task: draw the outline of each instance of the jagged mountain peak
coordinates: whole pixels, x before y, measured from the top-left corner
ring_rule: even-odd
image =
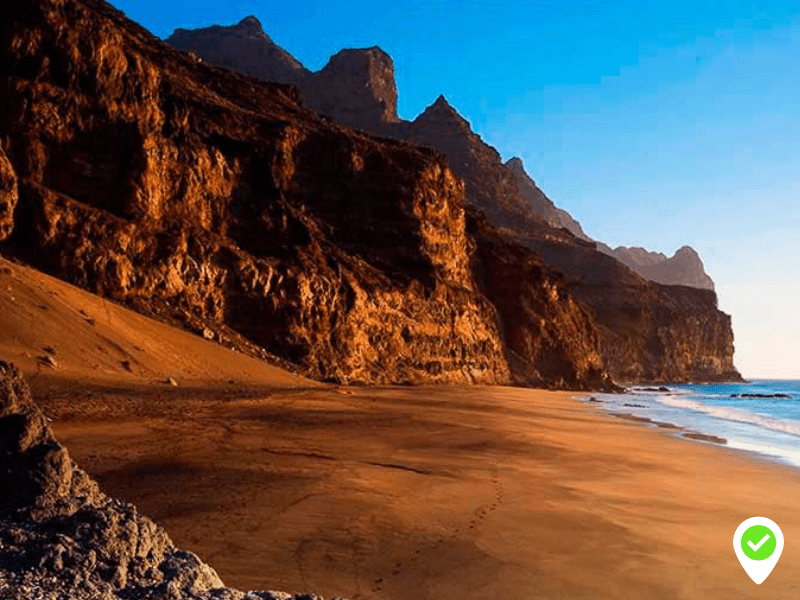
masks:
[[[378,46],[361,48],[346,48],[341,50],[332,56],[325,68],[342,64],[349,64],[349,61],[361,59],[362,60],[380,60],[388,62],[393,67],[393,60],[390,54]]]
[[[675,257],[682,256],[694,258],[699,258],[699,255],[695,249],[688,245],[684,245],[675,252]]]
[[[235,28],[244,33],[252,35],[267,35],[264,31],[263,27],[259,19],[253,15],[249,15],[241,20],[235,26]]]
[[[255,16],[249,15],[236,24],[227,26],[213,25],[209,27],[191,30],[178,28],[165,41],[177,49],[190,52],[215,65],[244,73],[269,82],[299,84],[310,74],[299,61],[273,41],[264,31],[261,23]]]
[[[598,244],[598,249],[612,256],[633,270],[646,279],[667,285],[682,285],[703,289],[714,290],[714,282],[706,272],[701,258],[693,248],[685,245],[677,250],[672,257],[668,257],[664,254],[659,252],[652,252],[640,247],[626,247],[622,246],[612,249],[602,244]]]
[[[505,163],[505,167],[518,171],[524,171],[524,165],[523,160],[519,157],[513,157]]]
[[[305,104],[314,110],[353,127],[370,130],[382,124],[398,122],[397,107],[397,91],[392,57],[379,46],[344,49],[333,55],[323,69],[311,75],[301,86],[301,95]]]
[[[463,129],[471,131],[471,127],[469,123],[448,101],[444,95],[440,94],[434,103],[427,107],[414,121],[415,124],[425,123],[429,121],[448,122],[456,125]]]

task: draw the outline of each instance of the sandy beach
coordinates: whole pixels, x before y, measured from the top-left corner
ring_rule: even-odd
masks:
[[[515,388],[447,387],[339,388],[317,384],[133,313],[29,269],[12,265],[4,276],[9,294],[0,297],[0,354],[21,366],[57,435],[73,456],[110,494],[131,502],[166,528],[178,546],[194,551],[219,572],[226,584],[243,589],[275,589],[360,599],[630,599],[797,598],[800,594],[800,514],[796,513],[800,472],[716,445],[678,437],[676,430],[606,415],[598,404],[579,402],[574,395]],[[758,587],[744,574],[733,552],[732,536],[739,523],[752,516],[767,516],[780,525],[786,538],[783,556],[769,579]],[[38,359],[48,347],[54,352],[57,368],[44,367]],[[178,387],[164,383],[173,376]]]
[[[279,391],[261,399],[193,400],[187,391],[163,397],[144,419],[124,412],[122,397],[112,420],[97,421],[88,414],[54,422],[56,432],[78,460],[112,494],[133,502],[168,529],[175,541],[213,564],[227,584],[246,589],[302,590],[354,598],[418,599],[437,598],[797,598],[800,590],[800,518],[795,509],[800,472],[717,446],[675,437],[673,432],[611,417],[567,394],[508,388],[367,388],[362,389]],[[787,543],[782,558],[771,577],[759,588],[746,577],[733,554],[732,535],[741,520],[755,515],[769,516],[781,526]]]

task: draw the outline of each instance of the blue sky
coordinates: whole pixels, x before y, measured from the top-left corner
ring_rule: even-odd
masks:
[[[233,23],[252,13],[260,19],[267,33],[313,71],[322,67],[331,55],[343,47],[381,46],[395,58],[401,117],[412,119],[442,93],[505,158],[521,155],[530,174],[555,203],[573,213],[589,235],[612,245],[640,246],[670,254],[685,243],[697,249],[716,283],[722,309],[732,314],[737,347],[736,363],[746,377],[800,377],[800,80],[800,6],[789,2],[650,0],[521,2],[429,0],[425,2],[313,1],[295,3],[248,0],[198,3],[145,0],[114,0],[112,4],[162,38],[174,29]]]

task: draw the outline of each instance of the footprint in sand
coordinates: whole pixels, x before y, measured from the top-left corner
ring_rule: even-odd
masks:
[[[491,504],[482,506],[473,513],[474,518],[469,521],[468,530],[473,530],[492,512],[504,501],[504,489],[499,476],[499,471],[496,465],[491,468],[490,480],[494,490],[494,500]],[[446,542],[451,541],[457,538],[461,532],[461,528],[455,528],[447,538],[442,538],[434,542],[428,549],[434,551]],[[382,577],[373,581],[372,593],[382,591],[384,580]],[[392,578],[398,576],[402,571],[405,563],[397,562],[394,567],[391,573]],[[414,550],[414,554],[408,561],[408,567],[413,566],[417,561],[421,553],[421,549]]]

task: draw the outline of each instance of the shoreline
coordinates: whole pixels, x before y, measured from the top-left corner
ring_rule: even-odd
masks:
[[[768,582],[773,598],[795,598],[800,590],[800,548],[787,542],[800,534],[800,515],[785,502],[800,485],[798,470],[738,453],[719,452],[716,444],[675,441],[675,435],[657,435],[633,421],[609,418],[576,399],[576,393],[484,386],[399,386],[376,388],[277,390],[269,396],[195,400],[168,394],[150,398],[147,416],[136,413],[141,404],[107,399],[115,407],[114,417],[96,420],[91,410],[51,424],[76,461],[98,480],[105,492],[133,503],[167,530],[178,546],[194,552],[218,571],[225,584],[242,589],[279,589],[366,600],[433,600],[449,596],[480,600],[500,597],[529,598],[582,598],[706,600],[711,588],[721,597],[758,598],[729,546],[736,525],[754,514],[765,514],[781,525],[787,540],[784,556]],[[46,403],[57,416],[66,402],[56,399]]]
[[[603,414],[625,421],[638,423],[652,429],[668,430],[671,437],[724,447],[730,450],[745,454],[767,463],[800,470],[800,463],[793,461],[789,458],[781,456],[779,448],[775,449],[765,445],[762,450],[757,450],[750,444],[736,442],[717,434],[697,428],[688,427],[677,423],[652,418],[629,412],[622,412],[606,408],[607,401],[599,399],[594,395],[588,393],[576,394],[574,399],[587,406],[600,408]],[[656,392],[663,393],[674,391],[665,387],[660,389],[652,389],[628,390],[629,394]],[[633,399],[631,403],[623,403],[623,408],[633,408],[650,409],[647,405],[639,404]]]

